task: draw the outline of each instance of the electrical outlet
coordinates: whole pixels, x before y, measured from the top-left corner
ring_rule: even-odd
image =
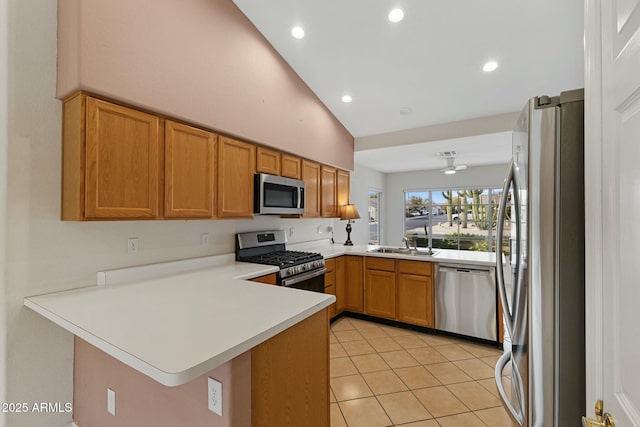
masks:
[[[317,234],[322,234],[323,232],[323,227],[319,226],[317,226]]]
[[[128,244],[128,252],[129,254],[133,254],[138,253],[139,243],[139,239],[137,238],[128,238],[127,242]]]
[[[109,388],[107,388],[107,409],[108,413],[114,416],[116,415],[116,410],[115,391]]]
[[[208,376],[208,406],[209,410],[221,416],[222,416],[222,383]]]
[[[207,246],[209,243],[209,234],[207,233],[202,233],[200,237],[200,242],[201,246]]]
[[[291,227],[289,229],[289,237],[293,237],[294,233],[294,229],[295,228]]]

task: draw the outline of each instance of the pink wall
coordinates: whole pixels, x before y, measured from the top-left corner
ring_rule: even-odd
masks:
[[[230,0],[58,0],[58,65],[57,98],[62,99],[79,90],[85,90],[209,128],[247,140],[275,147],[301,156],[349,170],[353,170],[353,138]]]
[[[120,362],[79,338],[75,337],[74,362],[74,388],[73,419],[79,427],[91,426],[108,427],[138,427],[143,426],[166,427],[186,426],[195,427],[251,427],[251,354],[248,352],[188,383],[177,387],[166,387]],[[223,416],[218,416],[207,409],[207,379],[208,375],[222,382],[223,386]],[[107,412],[107,387],[116,392],[116,416],[111,415]]]

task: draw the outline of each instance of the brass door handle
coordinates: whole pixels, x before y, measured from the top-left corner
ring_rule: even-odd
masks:
[[[595,413],[596,419],[591,419],[584,416],[582,417],[582,421],[583,427],[615,427],[615,422],[613,418],[610,414],[603,412],[603,400],[597,400],[595,407]]]
[[[583,427],[615,427],[615,422],[613,418],[609,413],[605,413],[602,421],[595,420],[583,416],[582,421]]]

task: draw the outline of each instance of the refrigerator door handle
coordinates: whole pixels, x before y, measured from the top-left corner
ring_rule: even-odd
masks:
[[[495,368],[495,378],[496,384],[501,401],[502,400],[503,404],[513,421],[515,421],[518,425],[523,426],[524,424],[523,410],[517,411],[507,396],[502,380],[502,373],[506,365],[511,359],[511,352],[505,352],[499,359]],[[521,388],[523,384],[519,381],[519,375],[516,371],[512,371],[512,377],[517,383],[517,387]],[[522,391],[519,391],[518,394],[521,398],[523,395]],[[520,401],[521,407],[522,408],[524,402]]]
[[[503,313],[507,330],[510,336],[513,337],[513,332],[517,319],[519,309],[514,303],[520,299],[518,298],[509,302],[506,290],[503,271],[504,266],[501,248],[504,235],[504,222],[506,211],[506,207],[508,200],[509,189],[513,183],[516,231],[516,261],[515,266],[516,272],[515,285],[517,285],[520,274],[520,213],[519,198],[515,174],[515,164],[513,159],[509,167],[502,194],[499,209],[496,236],[496,266],[497,282],[499,293],[503,308]]]

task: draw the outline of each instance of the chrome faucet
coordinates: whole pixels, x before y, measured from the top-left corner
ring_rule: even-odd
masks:
[[[409,240],[405,235],[402,239],[403,244],[406,249],[411,249],[409,242]]]

